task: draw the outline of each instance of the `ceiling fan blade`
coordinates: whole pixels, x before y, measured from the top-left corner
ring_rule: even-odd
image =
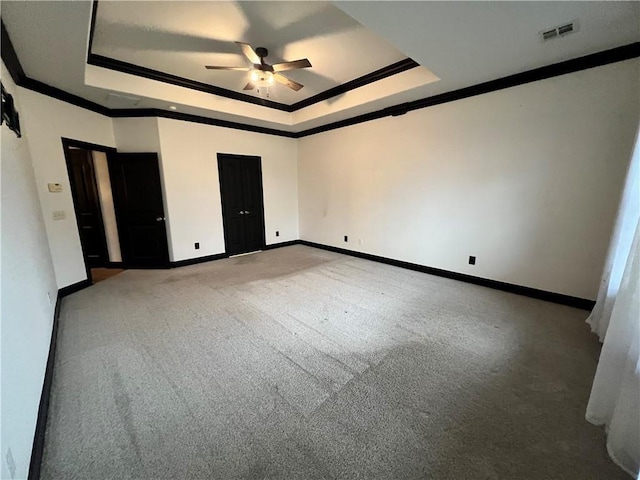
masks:
[[[243,90],[251,90],[255,89],[255,83],[254,85],[251,81],[247,83]]]
[[[303,86],[303,85],[288,78],[281,74],[278,73],[273,76],[275,80],[279,83],[285,85],[295,91],[299,91]]]
[[[257,65],[261,64],[261,59],[254,50],[249,44],[240,42],[235,42],[242,50],[244,54],[249,60],[252,63]]]
[[[248,71],[251,69],[247,67],[238,67],[218,66],[205,66],[206,69],[215,70],[219,70],[240,71]]]
[[[312,67],[312,66],[309,60],[307,58],[289,62],[285,62],[272,65],[273,71],[276,72],[305,68]]]

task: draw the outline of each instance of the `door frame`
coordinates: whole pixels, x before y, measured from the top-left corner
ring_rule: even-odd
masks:
[[[108,154],[117,151],[116,148],[100,145],[73,139],[62,137],[61,138],[67,171],[67,176],[69,183],[77,229],[80,241],[83,260],[88,281],[93,285],[93,279],[91,274],[91,270],[88,265],[87,256],[82,240],[80,220],[77,211],[77,201],[74,187],[72,185],[72,180],[71,161],[68,153],[71,147],[92,151],[99,151]],[[103,221],[102,207],[100,210],[101,221]],[[94,172],[94,182],[95,180],[95,170]],[[106,241],[106,233],[105,235],[105,243]]]
[[[228,254],[227,247],[228,243],[227,232],[224,204],[222,181],[220,163],[221,158],[242,159],[248,158],[257,159],[259,179],[259,194],[262,201],[260,205],[261,231],[261,247],[263,250],[266,246],[266,226],[264,204],[264,194],[262,168],[262,157],[258,155],[246,155],[217,152],[218,183],[220,191],[221,207],[224,240],[225,244],[225,253]]]

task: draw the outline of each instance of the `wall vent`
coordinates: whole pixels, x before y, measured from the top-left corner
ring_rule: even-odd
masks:
[[[544,42],[558,37],[562,37],[571,33],[578,31],[578,21],[574,19],[574,21],[553,27],[554,28],[544,30],[539,33],[540,38]]]

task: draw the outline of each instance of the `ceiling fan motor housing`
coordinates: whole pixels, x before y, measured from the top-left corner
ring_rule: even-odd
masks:
[[[264,60],[264,58],[268,56],[268,51],[266,48],[262,47],[259,47],[255,49],[255,53],[260,57],[263,62]]]
[[[260,63],[253,66],[258,70],[272,72],[274,71],[272,66],[265,63],[265,59],[268,55],[268,49],[263,47],[259,47],[255,49],[255,53],[260,57]]]

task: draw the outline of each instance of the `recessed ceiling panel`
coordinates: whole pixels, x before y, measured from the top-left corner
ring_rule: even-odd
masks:
[[[249,79],[248,72],[211,70],[205,69],[205,65],[252,67],[251,63],[241,52],[235,42],[245,42],[253,46],[267,48],[270,54],[265,60],[269,64],[308,58],[312,64],[311,68],[284,72],[287,76],[305,87],[296,92],[279,83],[269,88],[269,100],[289,105],[404,59],[405,55],[381,38],[367,30],[349,16],[329,2],[147,2],[143,1],[115,2],[100,1],[98,5],[91,53],[249,95],[265,97],[254,90],[242,91]]]

